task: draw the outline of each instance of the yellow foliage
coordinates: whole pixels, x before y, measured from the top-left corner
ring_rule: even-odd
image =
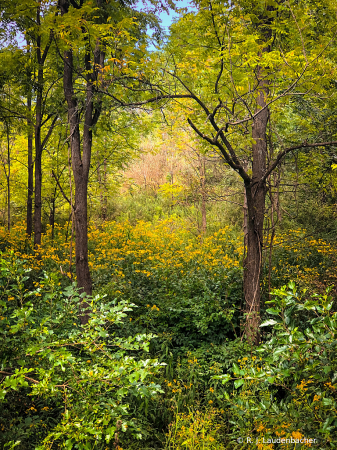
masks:
[[[225,448],[221,442],[219,442],[219,434],[220,428],[218,416],[220,412],[214,408],[204,412],[196,411],[191,411],[187,414],[180,413],[176,413],[174,422],[169,425],[169,432],[167,436],[167,444],[166,448],[169,450],[224,450]]]
[[[93,272],[101,270],[110,270],[113,277],[124,278],[123,263],[127,260],[133,265],[135,273],[143,274],[148,277],[157,271],[163,279],[171,270],[178,269],[181,275],[186,274],[183,269],[189,266],[189,271],[204,268],[208,269],[211,276],[215,276],[217,268],[225,268],[240,267],[243,253],[243,248],[240,236],[236,239],[230,238],[229,227],[220,230],[201,242],[177,223],[167,220],[153,224],[141,221],[134,226],[129,223],[106,222],[101,228],[91,226],[88,233],[89,245],[89,266]],[[62,272],[70,276],[69,236],[66,242],[66,227],[55,226],[53,241],[50,226],[42,237],[42,243],[39,249],[40,259],[35,258],[31,243],[25,234],[24,224],[16,224],[10,233],[4,228],[0,228],[0,242],[6,243],[7,247],[12,250],[14,257],[26,260],[26,265],[33,269],[46,268],[59,271],[61,266]],[[229,255],[224,249],[228,243],[236,250]],[[75,260],[75,243],[72,247],[72,259],[73,265]],[[151,309],[159,310],[155,304]]]

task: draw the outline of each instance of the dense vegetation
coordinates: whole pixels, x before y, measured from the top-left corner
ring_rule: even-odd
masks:
[[[336,292],[337,194],[336,55],[335,16],[335,1],[195,0],[189,8],[179,9],[174,2],[77,0],[3,0],[0,15],[0,447],[6,449],[158,450],[337,449],[337,323]],[[166,36],[160,25],[159,12],[173,8],[177,16]]]

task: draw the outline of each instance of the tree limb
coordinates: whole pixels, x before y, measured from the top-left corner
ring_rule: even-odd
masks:
[[[54,172],[54,170],[52,170],[52,175],[56,182],[65,200],[69,203],[71,207],[73,207],[69,199],[65,193],[62,187],[59,182],[59,180],[56,176]]]
[[[324,142],[320,143],[307,143],[306,141],[301,144],[291,147],[288,148],[279,153],[276,158],[273,162],[268,168],[261,181],[264,182],[273,171],[278,165],[284,157],[285,156],[292,151],[304,148],[313,148],[332,145],[336,145],[337,147],[337,141]]]

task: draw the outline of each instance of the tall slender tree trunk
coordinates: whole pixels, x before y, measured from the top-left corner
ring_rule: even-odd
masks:
[[[92,294],[92,284],[88,261],[88,244],[87,221],[87,182],[86,177],[82,174],[78,174],[74,176],[75,184],[75,208],[74,213],[75,225],[76,271],[77,280],[78,286],[82,288],[83,291],[90,295]],[[82,317],[82,323],[87,323],[87,317]]]
[[[34,207],[34,247],[41,245],[42,225],[42,148],[41,139],[42,117],[42,102],[44,74],[43,69],[43,65],[41,53],[41,37],[38,33],[36,40],[36,52],[38,68],[36,97],[35,120],[35,184]],[[41,24],[40,19],[40,4],[37,7],[37,14],[36,21],[39,28]]]
[[[244,244],[244,251],[246,252],[248,240],[248,212],[247,197],[247,193],[245,187],[244,188],[244,197],[243,213],[244,215],[243,220],[243,224]],[[246,173],[248,170],[248,162],[247,160],[243,160],[242,165]]]
[[[87,130],[85,138],[83,141],[83,156],[81,152],[80,125],[80,120],[76,97],[74,93],[73,84],[73,55],[72,50],[64,51],[64,92],[68,107],[68,120],[70,127],[70,136],[71,162],[75,185],[75,202],[73,214],[73,218],[75,222],[75,249],[76,269],[77,283],[81,290],[90,295],[92,294],[92,283],[88,261],[87,209],[88,177],[90,164],[91,154],[92,134],[91,130]],[[81,306],[81,323],[85,325],[88,321],[88,304],[84,302]],[[92,111],[92,98],[91,98],[85,112],[86,119]],[[62,12],[64,15],[68,10],[68,5],[66,1],[60,6],[66,8]]]
[[[57,184],[56,182],[53,194],[51,200],[51,204],[49,218],[49,224],[52,228],[52,241],[54,240],[55,222],[56,201],[57,188]]]
[[[28,167],[28,174],[27,197],[26,225],[26,232],[28,236],[31,236],[33,229],[33,178],[34,174],[33,153],[33,133],[31,116],[32,110],[32,94],[30,89],[27,98],[27,108],[28,112],[27,116],[28,136],[28,159],[27,163]]]
[[[49,51],[53,35],[51,30],[49,39],[43,51],[41,47],[42,42],[41,41],[40,29],[41,25],[41,16],[40,3],[38,3],[37,10],[36,23],[38,27],[38,33],[36,39],[36,56],[38,67],[36,96],[35,119],[35,181],[34,216],[34,247],[41,245],[42,225],[42,155],[43,149],[49,138],[56,123],[57,115],[54,118],[45,137],[42,142],[42,129],[43,113],[42,108],[43,104],[44,72],[44,65]]]
[[[7,166],[8,164],[7,179],[7,223],[8,231],[10,231],[11,227],[11,192],[10,185],[11,169],[11,165],[10,144],[10,132],[9,125],[7,122],[6,126],[7,142]]]
[[[266,168],[267,146],[266,133],[269,116],[269,111],[266,107],[266,96],[268,92],[267,88],[261,82],[262,88],[258,93],[257,102],[257,111],[263,109],[254,120],[252,128],[252,137],[254,140],[253,148],[252,181],[249,183],[245,182],[245,188],[247,203],[247,254],[244,263],[244,293],[246,304],[246,334],[248,341],[255,344],[259,342],[260,309],[261,297],[260,280],[262,260],[263,238],[263,227],[265,208],[266,184],[263,178]]]
[[[43,71],[39,69],[38,84],[38,89],[36,103],[36,113],[35,136],[35,184],[34,207],[34,247],[41,245],[42,225],[42,157],[41,134],[41,127],[42,119],[41,114],[42,92],[42,88],[40,82],[44,81],[43,80]]]
[[[75,250],[77,283],[81,290],[90,295],[92,294],[92,283],[88,261],[88,234],[87,211],[88,179],[91,159],[92,143],[92,129],[98,121],[101,112],[102,102],[101,95],[97,91],[97,86],[103,73],[105,54],[100,41],[96,40],[95,48],[92,53],[88,36],[84,37],[85,47],[84,65],[86,72],[84,76],[86,80],[85,101],[82,109],[84,118],[83,123],[82,146],[81,146],[80,123],[80,114],[78,102],[74,88],[73,52],[71,47],[64,51],[64,73],[63,77],[64,93],[68,108],[68,122],[70,126],[70,136],[71,162],[75,185],[75,203],[73,213],[75,224]],[[81,308],[81,324],[87,324],[89,317],[89,304],[82,301]],[[62,16],[69,12],[70,0],[59,0],[59,6]],[[96,5],[101,8],[102,0],[96,0]],[[96,94],[95,103],[93,99]]]

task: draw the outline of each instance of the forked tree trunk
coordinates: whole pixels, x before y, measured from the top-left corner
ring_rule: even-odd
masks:
[[[64,90],[65,96],[68,106],[68,121],[70,125],[70,136],[71,162],[75,185],[75,203],[73,216],[75,223],[75,252],[77,285],[87,294],[92,295],[92,283],[88,261],[87,211],[87,190],[91,151],[91,138],[83,139],[83,156],[81,150],[80,125],[80,119],[76,99],[73,88],[73,56],[72,49],[64,52]],[[88,322],[88,305],[85,301],[81,306],[81,323],[84,324]],[[88,104],[86,108],[91,108]],[[89,113],[86,112],[85,117]]]
[[[94,108],[95,81],[96,82],[104,65],[104,52],[100,49],[100,44],[97,40],[93,58],[90,52],[90,47],[89,42],[86,48],[85,61],[84,61],[87,73],[86,78],[86,96],[84,110],[84,120],[82,146],[81,146],[80,123],[80,115],[78,101],[74,89],[74,81],[73,52],[71,48],[64,52],[64,74],[63,78],[65,99],[68,107],[68,122],[70,126],[70,138],[71,162],[75,185],[75,202],[73,216],[75,223],[75,245],[76,269],[77,283],[83,293],[90,295],[92,294],[92,283],[88,261],[88,238],[87,207],[88,179],[91,159],[92,141],[92,128],[96,124],[100,114],[101,101],[97,101]],[[80,306],[80,319],[82,324],[86,324],[89,319],[89,304],[83,300]],[[69,0],[59,0],[59,6],[61,11],[61,15],[67,14],[69,10]],[[98,6],[101,3],[97,1]]]

